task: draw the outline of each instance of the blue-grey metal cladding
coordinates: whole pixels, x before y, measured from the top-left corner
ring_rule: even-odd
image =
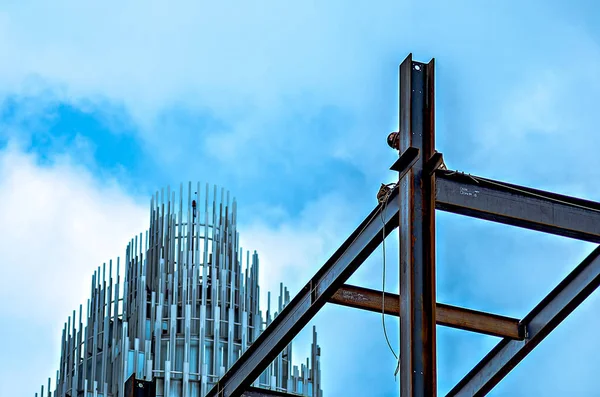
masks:
[[[178,196],[169,187],[152,196],[150,211],[150,228],[144,235],[137,236],[128,244],[123,269],[118,258],[114,274],[112,261],[98,268],[94,273],[85,318],[82,305],[68,319],[62,333],[60,362],[53,394],[48,380],[47,397],[87,396],[94,397],[124,397],[124,383],[133,375],[140,380],[153,381],[156,386],[156,397],[203,397],[290,301],[289,291],[281,283],[276,313],[271,314],[269,293],[268,309],[264,316],[260,309],[259,260],[257,253],[244,252],[240,246],[237,228],[237,204],[224,189],[189,183],[186,190],[180,185]],[[253,386],[306,396],[321,397],[320,348],[317,344],[317,333],[313,327],[313,339],[310,357],[298,367],[292,363],[292,347],[290,343],[254,382]],[[45,397],[43,386],[40,397]]]

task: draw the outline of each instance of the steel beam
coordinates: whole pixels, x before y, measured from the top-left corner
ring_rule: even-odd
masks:
[[[571,197],[479,177],[461,174],[454,171],[437,171],[436,176],[436,208],[446,211],[501,223],[583,240],[600,244],[600,203]]]
[[[297,397],[297,395],[295,394],[286,393],[277,391],[254,387],[249,387],[242,395],[242,397]]]
[[[522,341],[516,341],[505,338],[495,347],[449,392],[448,396],[482,396],[487,393],[496,385],[552,331],[588,297],[600,284],[600,247],[598,247],[579,265],[523,319],[522,324],[526,331],[526,339]]]
[[[398,199],[400,207],[400,228],[403,232],[399,234],[400,258],[400,295],[402,310],[399,310],[400,320],[400,397],[434,397],[436,393],[436,381],[435,248],[435,179],[428,167],[434,152],[434,60],[427,64],[414,62],[410,54],[400,66],[400,102],[399,151],[403,153],[411,147],[418,149],[420,156],[404,177],[400,178],[400,191]]]
[[[383,239],[383,231],[387,235],[398,226],[399,202],[397,198],[398,188],[392,190],[385,211],[382,205],[378,205],[304,287],[281,312],[249,348],[232,366],[207,395],[209,397],[239,397],[273,360],[280,351],[287,345],[327,302],[339,288],[377,247]]]
[[[440,303],[436,303],[436,323],[440,325],[495,336],[519,340],[523,340],[523,333],[519,325],[519,319],[502,316]],[[385,293],[385,300],[382,291],[344,284],[330,299],[330,303],[380,313],[397,316],[400,311],[400,298],[398,294]]]
[[[518,319],[503,316],[450,305],[437,303],[436,308],[436,322],[437,324],[459,329],[466,330],[499,337],[505,337],[509,339],[520,340],[524,340],[524,334],[523,330],[520,326]]]

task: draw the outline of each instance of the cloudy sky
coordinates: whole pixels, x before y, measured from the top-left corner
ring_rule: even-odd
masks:
[[[398,65],[411,51],[420,62],[436,57],[437,146],[452,169],[600,201],[600,137],[596,121],[600,99],[600,8],[593,0],[559,1],[301,1],[215,2],[106,1],[94,3],[66,0],[43,2],[24,0],[0,2],[0,251],[2,275],[0,279],[0,396],[31,396],[57,368],[60,334],[65,319],[86,297],[91,275],[96,266],[123,254],[129,238],[147,228],[150,195],[159,188],[193,180],[226,186],[238,199],[242,245],[260,252],[263,286],[275,290],[280,279],[295,293],[374,206],[379,183],[394,181],[389,168],[397,155],[385,145],[385,136],[398,125]],[[522,317],[593,249],[593,245],[438,212],[438,301]],[[594,294],[495,389],[494,396],[600,396],[596,378],[600,367],[599,294]],[[395,361],[384,340],[380,315],[328,306],[315,319],[322,348],[323,384],[327,396],[396,396],[398,387],[394,379]],[[446,393],[498,340],[455,330],[438,328],[438,378],[440,393]],[[353,283],[381,289],[381,249],[351,278]],[[397,291],[397,233],[387,243],[388,290]],[[300,334],[296,349],[303,355],[308,351],[309,332]],[[393,347],[398,345],[397,319],[387,319]]]

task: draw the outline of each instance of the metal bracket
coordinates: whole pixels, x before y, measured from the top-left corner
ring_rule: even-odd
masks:
[[[399,179],[402,179],[405,175],[417,161],[419,158],[420,152],[418,148],[411,146],[405,150],[391,167],[391,170],[399,172]]]
[[[436,151],[430,158],[426,163],[425,168],[426,172],[427,170],[428,175],[433,175],[439,168],[446,169],[442,153]]]

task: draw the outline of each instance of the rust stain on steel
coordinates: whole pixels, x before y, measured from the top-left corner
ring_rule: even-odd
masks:
[[[341,295],[342,299],[346,299],[357,302],[367,302],[369,301],[369,297],[368,297],[363,294],[359,292],[348,290],[338,290],[338,293]]]
[[[519,319],[453,306],[445,304],[436,303],[436,324],[501,337],[506,337],[516,340],[524,340],[523,335],[519,326]],[[334,304],[366,310],[390,315],[399,316],[400,312],[400,296],[392,293],[385,293],[385,306],[383,300],[382,291],[375,290],[349,285],[343,285],[333,296],[329,302]]]

